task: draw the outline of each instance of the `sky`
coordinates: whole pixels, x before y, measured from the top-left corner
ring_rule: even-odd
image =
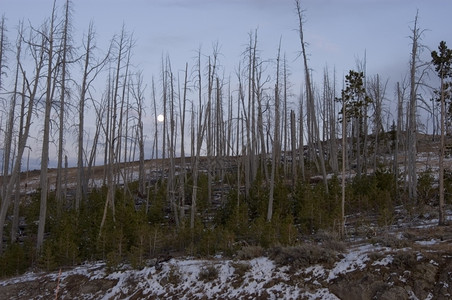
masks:
[[[298,93],[297,87],[303,82],[303,63],[299,56],[300,43],[297,31],[298,26],[294,0],[73,0],[73,23],[75,44],[81,44],[82,37],[87,31],[90,20],[94,22],[99,47],[105,49],[112,36],[119,33],[123,25],[135,38],[133,63],[144,71],[145,81],[150,82],[153,75],[159,77],[162,55],[170,57],[173,70],[184,70],[186,61],[192,65],[197,50],[201,48],[203,53],[211,55],[213,44],[218,43],[220,50],[220,60],[226,76],[234,76],[242,53],[246,48],[250,32],[258,31],[258,45],[263,59],[275,59],[280,39],[282,51],[286,56],[292,76],[290,80],[294,87],[294,93]],[[384,80],[389,79],[388,94],[392,98],[395,84],[407,74],[411,43],[409,38],[415,15],[419,13],[418,25],[423,30],[422,43],[427,47],[422,56],[430,61],[430,50],[436,49],[440,41],[444,40],[452,47],[452,23],[450,16],[452,0],[303,0],[301,4],[305,17],[304,32],[310,66],[315,80],[320,85],[324,67],[335,70],[337,79],[341,81],[349,69],[356,69],[356,62],[366,57],[367,74],[374,75],[378,73]],[[29,21],[37,27],[49,16],[52,8],[53,0],[0,0],[0,15],[5,15],[10,34],[14,33],[19,20]],[[57,5],[62,6],[64,1],[58,0]],[[16,36],[11,36],[10,40],[14,41]]]
[[[146,73],[158,74],[162,54],[169,54],[175,68],[184,68],[186,62],[191,62],[196,50],[201,46],[204,52],[211,53],[213,43],[218,42],[226,72],[233,73],[238,63],[241,52],[245,49],[249,32],[258,29],[258,41],[263,57],[274,58],[281,38],[282,50],[293,63],[291,67],[293,75],[303,70],[301,59],[297,59],[300,48],[298,36],[294,0],[86,0],[74,0],[73,4],[74,30],[77,36],[86,33],[90,20],[94,22],[100,45],[108,42],[115,33],[119,33],[123,25],[135,36],[134,60]],[[452,22],[450,16],[452,0],[306,0],[301,2],[305,17],[305,39],[308,44],[310,66],[314,72],[321,75],[325,66],[334,67],[341,74],[356,66],[356,58],[362,59],[366,51],[368,73],[386,75],[398,79],[406,71],[410,48],[409,36],[415,15],[419,10],[419,26],[424,29],[423,44],[434,49],[442,39],[452,44]],[[0,0],[0,13],[7,17],[10,29],[21,20],[30,20],[33,24],[39,24],[50,14],[53,0]],[[64,1],[58,0],[59,6]]]

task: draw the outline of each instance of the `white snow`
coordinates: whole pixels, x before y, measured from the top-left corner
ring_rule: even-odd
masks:
[[[392,255],[388,255],[381,259],[373,262],[372,265],[373,266],[386,266],[392,263],[394,258],[393,257]]]
[[[440,241],[437,239],[430,239],[432,240],[422,241],[417,241],[414,243],[424,246],[430,246],[438,243]]]
[[[327,281],[329,282],[337,278],[339,274],[343,274],[357,270],[363,270],[366,266],[366,262],[370,260],[367,254],[370,250],[374,251],[376,247],[372,245],[365,245],[357,248],[353,250],[348,252],[345,257],[335,264],[334,268],[330,272],[328,276]]]

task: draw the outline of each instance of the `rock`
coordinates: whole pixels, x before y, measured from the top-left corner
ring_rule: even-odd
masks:
[[[381,300],[391,300],[395,299],[402,300],[408,300],[409,298],[409,296],[406,290],[402,287],[398,286],[394,286],[388,290],[383,292],[379,298]]]

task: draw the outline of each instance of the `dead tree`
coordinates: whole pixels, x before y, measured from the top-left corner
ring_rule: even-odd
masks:
[[[271,170],[270,185],[269,198],[267,210],[267,222],[271,222],[273,214],[274,189],[275,181],[279,167],[279,162],[281,157],[280,152],[280,104],[279,81],[280,55],[280,51],[281,43],[278,49],[277,61],[276,80],[274,93],[275,93],[274,99],[275,105],[275,110],[274,117],[275,121],[274,130],[274,134],[272,150],[272,161]]]
[[[317,149],[319,153],[318,158],[320,162],[320,167],[323,178],[326,193],[328,193],[328,184],[325,164],[324,157],[323,147],[320,138],[318,125],[316,116],[315,107],[314,95],[312,90],[312,86],[310,74],[310,70],[308,66],[307,60],[306,47],[304,39],[303,30],[303,22],[301,6],[299,0],[296,0],[296,8],[299,24],[298,31],[301,45],[305,74],[306,93],[307,99],[308,129],[312,125],[311,130],[308,130],[308,138],[312,143],[317,142]]]
[[[140,195],[145,195],[145,176],[144,159],[145,155],[144,144],[144,128],[143,124],[144,112],[144,98],[145,86],[143,86],[143,76],[140,71],[136,76],[136,81],[131,91],[133,96],[135,100],[137,117],[137,138],[139,153],[139,171],[138,182],[139,180],[138,191]]]
[[[45,33],[45,27],[42,33],[47,41],[45,45],[47,69],[46,80],[45,105],[44,112],[44,124],[42,145],[41,160],[40,185],[41,192],[40,203],[40,209],[36,249],[39,254],[40,251],[43,244],[47,209],[48,187],[48,173],[49,151],[50,126],[51,118],[51,110],[53,102],[53,96],[55,81],[55,75],[54,71],[55,63],[53,55],[55,50],[54,48],[56,26],[57,19],[56,18],[56,1],[54,1],[49,27],[47,33]]]
[[[78,123],[77,144],[78,148],[77,153],[77,183],[75,201],[75,210],[79,210],[82,199],[86,198],[88,186],[89,172],[85,173],[84,157],[85,145],[84,147],[85,121],[85,105],[90,88],[92,83],[96,78],[106,64],[107,60],[109,56],[110,48],[104,58],[98,61],[93,57],[95,48],[94,31],[93,23],[91,22],[85,38],[84,46],[84,56],[82,80],[78,102]],[[96,126],[96,132],[93,147],[97,147],[97,141],[100,130],[100,126]],[[89,162],[93,161],[94,157],[90,157]]]
[[[335,97],[335,78],[333,78],[333,84],[331,84],[328,69],[324,69],[324,92],[325,112],[326,110],[325,117],[326,122],[325,131],[326,139],[328,143],[330,166],[334,174],[337,174],[339,170],[338,159],[338,154],[336,132],[336,120]]]
[[[412,35],[411,37],[412,45],[410,61],[410,82],[409,105],[409,109],[407,119],[408,131],[407,129],[408,150],[407,181],[409,198],[415,203],[417,200],[417,177],[416,168],[417,146],[417,123],[416,119],[417,103],[417,90],[418,86],[416,76],[416,71],[418,66],[419,44],[421,36],[421,32],[417,25],[418,18],[418,14],[415,15],[414,26],[412,29]]]
[[[399,187],[398,183],[399,173],[399,168],[398,164],[399,156],[399,150],[401,134],[402,127],[403,105],[403,94],[400,87],[400,83],[398,81],[397,84],[397,119],[395,144],[394,153],[394,168],[395,184],[396,194],[398,198],[399,192]]]
[[[9,173],[9,169],[11,165],[11,150],[13,135],[16,101],[19,70],[17,65],[16,71],[14,87],[14,91],[12,95],[7,118],[7,122],[5,130],[4,146],[3,159],[3,172],[1,194],[3,200],[5,197],[6,187]],[[6,63],[6,53],[8,46],[8,42],[6,34],[7,31],[5,23],[5,16],[2,16],[0,22],[0,92],[3,86],[2,77],[4,72],[3,69],[7,68]],[[17,59],[20,55],[20,48],[21,47],[17,47]],[[21,41],[19,38],[19,46],[20,46]]]
[[[67,85],[66,87],[69,63],[68,61],[70,58],[71,53],[70,36],[70,1],[66,0],[64,8],[64,17],[60,49],[58,55],[58,59],[61,70],[60,102],[59,105],[59,119],[58,142],[57,167],[56,195],[57,205],[57,210],[58,214],[61,212],[62,202],[65,197],[62,190],[63,164],[64,140],[66,105]]]
[[[2,77],[4,73],[3,69],[6,68],[6,54],[8,42],[6,34],[7,30],[5,23],[6,19],[6,18],[3,14],[0,20],[0,91],[2,87]]]
[[[292,157],[291,166],[292,183],[293,187],[295,187],[297,180],[297,169],[296,156],[297,148],[296,150],[297,145],[296,134],[296,126],[295,113],[292,109],[290,112],[290,120],[291,150],[291,159]]]
[[[117,114],[119,113],[118,108],[118,100],[121,106],[125,98],[120,96],[120,78],[128,74],[129,53],[131,50],[131,42],[129,39],[124,26],[118,38],[113,40],[117,48],[117,53],[115,59],[116,66],[115,66],[111,89],[106,92],[112,97],[107,103],[107,127],[105,131],[106,139],[106,151],[107,157],[105,158],[107,162],[106,166],[107,174],[107,198],[105,203],[104,210],[99,232],[99,238],[102,234],[102,230],[106,220],[108,207],[111,207],[113,219],[115,223],[115,193],[117,182],[119,179],[119,144],[122,137],[117,134],[121,132],[121,124],[118,123]],[[125,66],[125,74],[121,72]],[[115,172],[116,171],[116,178],[114,178]],[[110,119],[108,117],[110,113]]]
[[[187,178],[186,169],[185,146],[185,132],[186,110],[187,97],[188,85],[188,63],[186,63],[184,75],[184,82],[182,95],[182,99],[180,98],[179,104],[180,116],[181,146],[180,150],[181,162],[181,169],[179,182],[180,186],[179,186],[181,198],[179,206],[180,206],[180,216],[179,218],[181,222],[184,220],[185,190],[185,185]]]
[[[18,145],[22,144],[24,128],[25,108],[25,96],[26,92],[25,87],[25,80],[22,80],[22,92],[19,93],[20,62],[22,50],[22,43],[23,27],[21,23],[19,26],[18,38],[16,44],[16,67],[14,87],[9,115],[9,124],[5,133],[5,166],[10,164],[9,159],[11,152],[11,145],[13,138],[12,136],[14,123],[14,119],[16,116],[15,107],[20,94],[22,100],[21,102],[19,120]],[[11,243],[16,243],[16,236],[19,230],[19,217],[20,195],[20,176],[17,176],[13,213],[13,219],[11,229]],[[6,193],[2,195],[2,199],[5,199],[8,184],[6,180],[8,172],[7,172],[5,167],[4,180],[4,191]],[[19,171],[21,168],[21,162],[19,162]]]
[[[368,85],[368,91],[370,96],[373,100],[372,104],[374,113],[373,119],[374,127],[374,131],[373,131],[375,138],[374,142],[375,146],[374,154],[373,159],[373,166],[374,172],[377,168],[377,164],[380,151],[380,136],[383,131],[383,101],[385,98],[386,87],[388,82],[388,80],[383,84],[381,84],[380,77],[377,73],[377,75],[369,80]]]
[[[304,152],[304,113],[303,106],[304,108],[303,101],[303,93],[301,90],[300,94],[299,105],[299,152],[298,150],[299,166],[301,171],[301,175],[303,182],[305,179],[305,168],[304,159],[305,161]]]

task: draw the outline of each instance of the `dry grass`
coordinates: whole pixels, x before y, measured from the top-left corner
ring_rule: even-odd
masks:
[[[337,252],[331,249],[315,244],[300,244],[302,245],[287,247],[275,247],[270,250],[269,256],[277,265],[282,266],[290,266],[296,268],[301,268],[306,267],[317,264],[323,264],[328,266],[332,266],[338,259]]]
[[[209,265],[202,268],[201,269],[198,276],[198,279],[205,282],[209,282],[214,280],[218,278],[219,270],[212,264]]]
[[[248,260],[263,256],[264,256],[264,249],[260,246],[246,246],[237,251],[237,259],[242,260]]]

